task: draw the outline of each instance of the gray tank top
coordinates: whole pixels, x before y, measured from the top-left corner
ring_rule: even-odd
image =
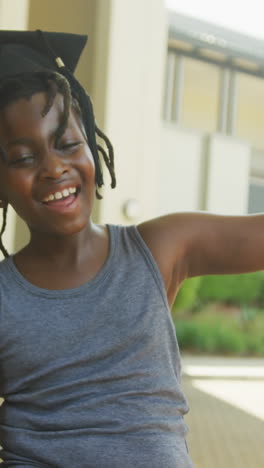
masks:
[[[192,466],[186,448],[185,437],[187,430],[183,417],[188,408],[180,387],[180,360],[178,346],[162,279],[156,263],[135,226],[125,227],[109,225],[110,251],[107,261],[95,278],[80,287],[64,290],[48,290],[37,287],[27,281],[17,270],[11,257],[0,263],[1,306],[0,313],[0,394],[5,400],[0,409],[0,442],[3,448],[0,455],[4,461],[3,466],[77,468],[186,468]]]

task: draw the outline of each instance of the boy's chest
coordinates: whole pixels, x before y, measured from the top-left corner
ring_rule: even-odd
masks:
[[[44,301],[35,302],[34,306],[22,304],[20,310],[16,311],[6,308],[5,313],[8,324],[0,344],[1,358],[1,372],[7,381],[11,382],[12,391],[18,391],[17,384],[33,385],[48,376],[52,381],[56,379],[59,373],[67,378],[73,373],[78,372],[82,375],[91,375],[99,369],[106,369],[110,366],[134,363],[147,353],[154,360],[161,351],[160,342],[167,339],[170,326],[163,311],[149,299],[149,304],[145,303],[143,307],[139,305],[136,297],[132,300],[125,295],[112,299],[106,294],[105,298],[95,298],[89,302],[77,300],[61,301]]]

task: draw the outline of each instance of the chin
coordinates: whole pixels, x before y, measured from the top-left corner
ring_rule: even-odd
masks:
[[[88,226],[91,218],[85,218],[85,219],[73,222],[63,223],[57,223],[53,226],[32,226],[28,226],[31,233],[35,235],[42,236],[46,235],[50,238],[55,237],[64,237],[73,236],[78,234],[84,231]]]

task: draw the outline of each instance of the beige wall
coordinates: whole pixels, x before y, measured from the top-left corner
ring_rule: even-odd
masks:
[[[21,30],[27,29],[28,8],[29,0],[0,0],[0,29],[15,30]]]

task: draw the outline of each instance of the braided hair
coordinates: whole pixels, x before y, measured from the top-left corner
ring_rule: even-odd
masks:
[[[86,97],[89,111],[83,115],[82,108],[79,102],[80,98],[72,89],[66,77],[58,72],[46,72],[26,73],[7,78],[0,82],[0,110],[18,99],[23,98],[29,99],[35,94],[39,92],[45,92],[47,96],[47,100],[42,112],[43,117],[48,113],[52,106],[57,93],[61,94],[63,98],[63,111],[60,123],[55,136],[57,142],[63,134],[66,128],[69,116],[70,109],[73,108],[84,122],[85,129],[90,129],[90,135],[87,135],[88,141],[95,165],[96,198],[101,199],[102,197],[99,192],[100,187],[104,184],[99,157],[99,152],[110,174],[112,188],[116,187],[116,179],[114,165],[114,154],[112,145],[107,137],[97,126],[94,119],[92,104],[88,95]],[[0,250],[3,254],[7,258],[9,255],[2,242],[2,236],[5,230],[7,219],[7,205],[3,210],[2,226],[0,232]],[[102,139],[106,148],[96,142],[96,136]],[[93,139],[93,144],[90,143],[89,137]],[[91,131],[94,133],[91,137]]]

